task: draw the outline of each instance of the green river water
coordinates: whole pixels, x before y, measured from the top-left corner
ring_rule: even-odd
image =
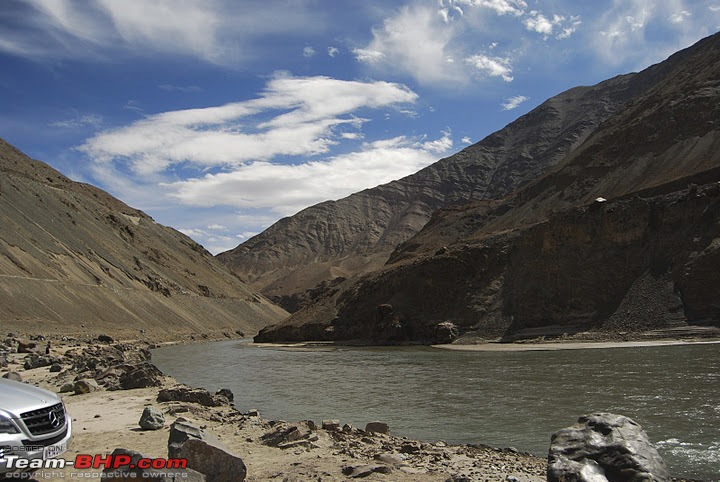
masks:
[[[710,481],[720,480],[720,343],[626,348],[509,352],[461,352],[422,347],[384,348],[333,348],[291,349],[259,347],[235,340],[211,343],[164,347],[153,351],[153,362],[164,372],[187,384],[210,389],[229,388],[235,394],[235,404],[242,412],[257,407],[265,418],[295,421],[334,418],[361,428],[371,420],[387,421],[393,434],[417,439],[455,443],[480,443],[523,450],[546,456],[551,433],[573,424],[580,415],[604,410],[629,416],[642,425],[664,458],[673,475]]]

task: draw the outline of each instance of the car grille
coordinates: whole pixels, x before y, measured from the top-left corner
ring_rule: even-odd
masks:
[[[62,403],[58,404],[48,407],[28,412],[22,413],[21,418],[32,435],[40,435],[48,433],[55,432],[65,426],[65,415]]]

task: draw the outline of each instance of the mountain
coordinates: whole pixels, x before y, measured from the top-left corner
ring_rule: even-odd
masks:
[[[184,334],[242,330],[251,334],[266,324],[278,321],[288,315],[242,282],[202,247],[181,233],[157,223],[145,213],[130,207],[97,188],[70,180],[44,163],[30,159],[4,140],[0,140],[0,306],[0,319],[4,330],[34,333],[110,333],[135,338],[142,329],[150,336],[163,339],[177,338]]]
[[[594,331],[613,333],[685,326],[689,323],[720,325],[720,133],[720,34],[716,34],[640,73],[614,79],[610,83],[633,83],[632,97],[592,129],[543,174],[501,199],[488,199],[439,210],[417,235],[398,246],[382,269],[339,284],[282,323],[261,331],[257,341],[309,339],[362,339],[382,343],[408,341],[439,342],[459,335],[506,339]]]
[[[291,312],[315,298],[325,289],[351,277],[381,268],[397,246],[419,232],[438,208],[476,201],[502,198],[539,177],[577,148],[599,125],[628,101],[645,90],[662,69],[657,68],[642,75],[623,75],[590,87],[577,87],[550,99],[529,113],[478,143],[405,178],[353,194],[341,200],[323,202],[282,220],[232,250],[219,254],[218,258],[245,280]]]

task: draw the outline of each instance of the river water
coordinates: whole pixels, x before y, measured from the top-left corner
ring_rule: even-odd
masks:
[[[295,421],[334,418],[361,428],[369,421],[387,421],[393,434],[429,441],[443,440],[450,443],[480,443],[532,452],[545,457],[551,433],[573,424],[580,415],[601,411],[620,413],[641,423],[675,476],[720,481],[720,344],[519,352],[459,352],[424,347],[380,348],[348,348],[342,347],[295,349],[260,347],[233,340],[211,343],[164,347],[153,351],[153,361],[161,370],[186,384],[211,389],[228,388],[235,394],[235,404],[242,412],[257,407],[265,418]]]

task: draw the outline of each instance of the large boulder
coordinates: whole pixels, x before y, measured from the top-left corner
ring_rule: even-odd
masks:
[[[188,467],[201,473],[206,477],[207,482],[244,481],[247,474],[246,466],[241,458],[230,453],[214,436],[195,426],[185,419],[179,418],[172,424],[168,442],[168,458],[186,458]]]
[[[105,480],[111,480],[121,482],[127,482],[145,479],[164,481],[203,482],[207,480],[203,474],[188,468],[144,469],[140,468],[138,462],[142,459],[146,459],[141,453],[131,450],[123,448],[117,448],[111,453],[114,464],[120,461],[127,461],[127,463],[111,468],[105,468],[101,477]]]
[[[141,417],[139,421],[139,425],[142,429],[147,430],[158,430],[164,427],[165,421],[164,415],[159,410],[152,406],[146,406],[142,412]]]
[[[665,482],[671,479],[664,462],[650,441],[641,426],[629,418],[621,415],[606,413],[597,413],[579,418],[576,424],[553,434],[548,458],[547,482],[637,482],[644,481]]]

